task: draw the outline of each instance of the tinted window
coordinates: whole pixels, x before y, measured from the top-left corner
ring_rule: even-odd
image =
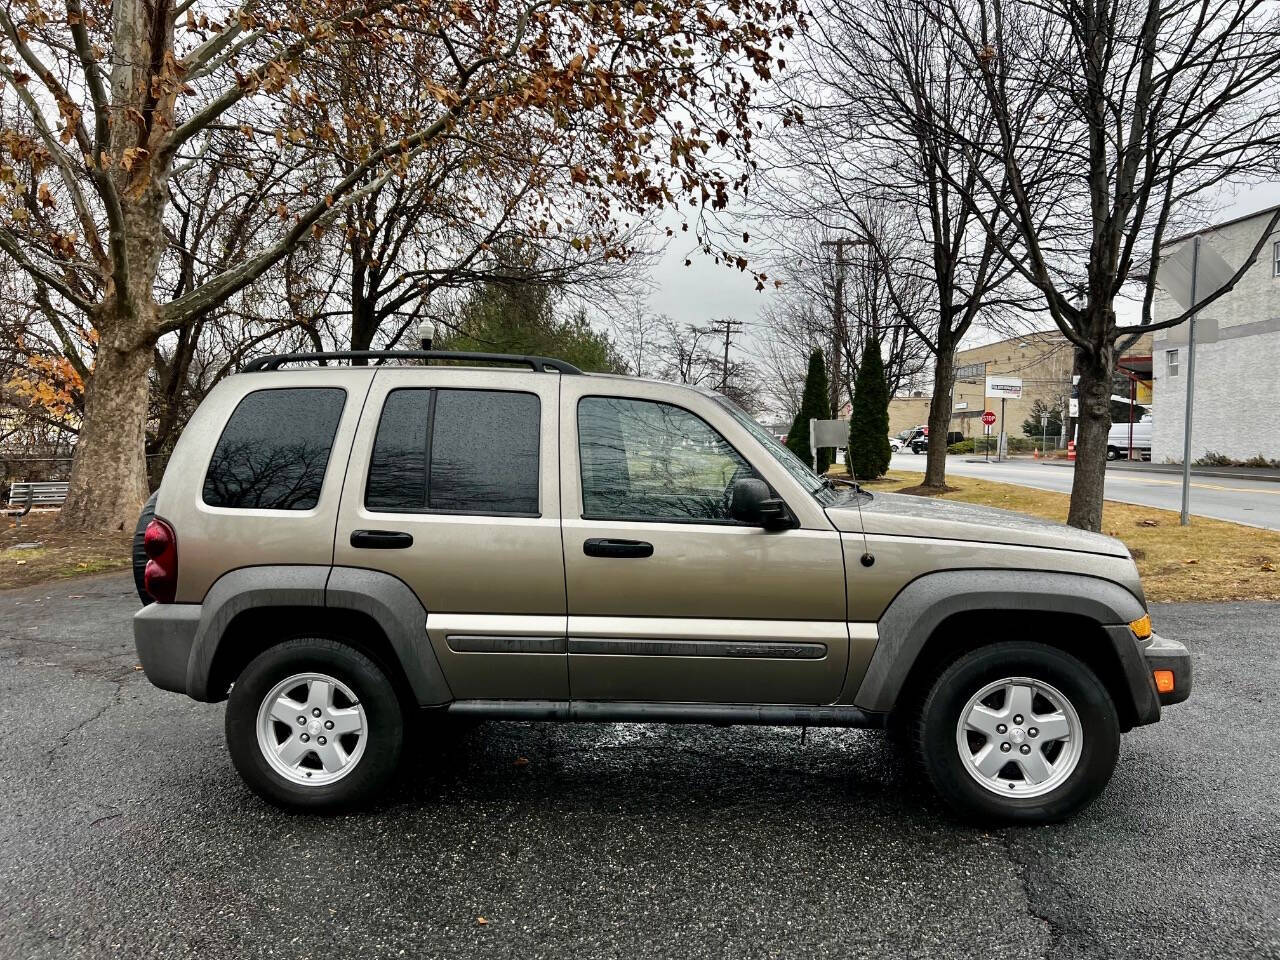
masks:
[[[393,390],[384,405],[374,446],[366,492],[366,506],[374,510],[538,515],[538,495],[540,408],[537,396],[525,393],[479,390]]]
[[[698,416],[669,404],[620,398],[588,397],[579,402],[578,421],[584,514],[587,519],[729,522],[729,490],[736,479],[756,474],[723,437]]]
[[[539,420],[538,397],[525,393],[460,390],[439,390],[436,397],[429,461],[428,504],[430,509],[472,512],[537,513]]]
[[[218,507],[305,510],[316,507],[345,399],[345,391],[334,388],[291,388],[254,391],[240,401],[223,431],[214,452],[203,485],[203,502]]]
[[[426,452],[432,390],[397,390],[389,394],[383,408],[372,454],[365,501],[367,507],[376,510],[422,510],[426,502]]]

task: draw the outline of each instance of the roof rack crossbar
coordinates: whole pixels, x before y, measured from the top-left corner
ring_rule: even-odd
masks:
[[[396,350],[364,350],[359,351],[305,352],[268,355],[250,360],[241,367],[241,372],[275,371],[285,364],[339,360],[448,360],[514,364],[528,366],[536,372],[553,372],[576,375],[583,372],[574,365],[558,359],[533,355],[448,351]]]

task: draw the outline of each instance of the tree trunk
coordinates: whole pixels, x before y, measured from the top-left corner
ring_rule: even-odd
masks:
[[[954,344],[944,344],[940,338],[935,359],[934,386],[928,417],[929,441],[927,447],[926,471],[923,483],[924,487],[940,491],[945,488],[946,457],[948,450],[948,435],[952,412],[952,394],[954,383]]]
[[[84,417],[74,452],[68,495],[58,523],[66,530],[132,530],[148,494],[144,449],[144,429],[148,406],[148,371],[152,360],[150,344],[123,349],[103,344],[98,352],[94,371],[86,387]]]
[[[1111,426],[1110,401],[1112,379],[1114,372],[1114,351],[1108,343],[1098,354],[1082,355],[1079,359],[1079,410],[1075,468],[1067,523],[1073,527],[1097,532],[1101,530],[1108,434]]]

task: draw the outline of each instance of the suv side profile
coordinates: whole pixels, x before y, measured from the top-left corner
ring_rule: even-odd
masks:
[[[768,724],[886,728],[911,748],[931,783],[958,814],[989,820],[1036,822],[1063,818],[1094,799],[1113,773],[1121,732],[1159,719],[1162,707],[1186,699],[1192,683],[1187,649],[1153,633],[1136,567],[1125,546],[1110,538],[987,508],[865,491],[818,476],[730,401],[706,389],[591,373],[548,358],[442,353],[279,355],[258,360],[211,390],[184,432],[139,526],[140,611],[134,617],[135,642],[146,675],[156,686],[210,702],[226,699],[226,738],[233,763],[253,791],[276,804],[314,810],[355,805],[379,793],[397,769],[410,719],[418,714],[516,720]],[[344,359],[385,361],[376,365],[314,365]]]

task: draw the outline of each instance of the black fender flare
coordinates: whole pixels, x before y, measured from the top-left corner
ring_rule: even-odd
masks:
[[[925,575],[909,583],[888,606],[877,625],[879,640],[852,702],[868,712],[891,712],[909,675],[930,637],[941,623],[954,614],[977,610],[1066,614],[1085,617],[1097,623],[1114,648],[1138,723],[1150,722],[1159,717],[1159,703],[1152,678],[1147,671],[1140,644],[1127,625],[1145,615],[1145,605],[1130,590],[1112,581],[1085,575],[1060,572],[974,569],[945,571]]]
[[[209,590],[201,605],[199,623],[187,662],[186,690],[195,700],[219,700],[222,691],[210,691],[209,684],[214,661],[230,624],[239,615],[251,609],[290,608],[337,608],[357,611],[371,617],[385,633],[417,703],[424,706],[444,704],[453,699],[426,632],[426,611],[412,590],[396,577],[376,571],[345,567],[282,565],[239,568],[220,577]]]

